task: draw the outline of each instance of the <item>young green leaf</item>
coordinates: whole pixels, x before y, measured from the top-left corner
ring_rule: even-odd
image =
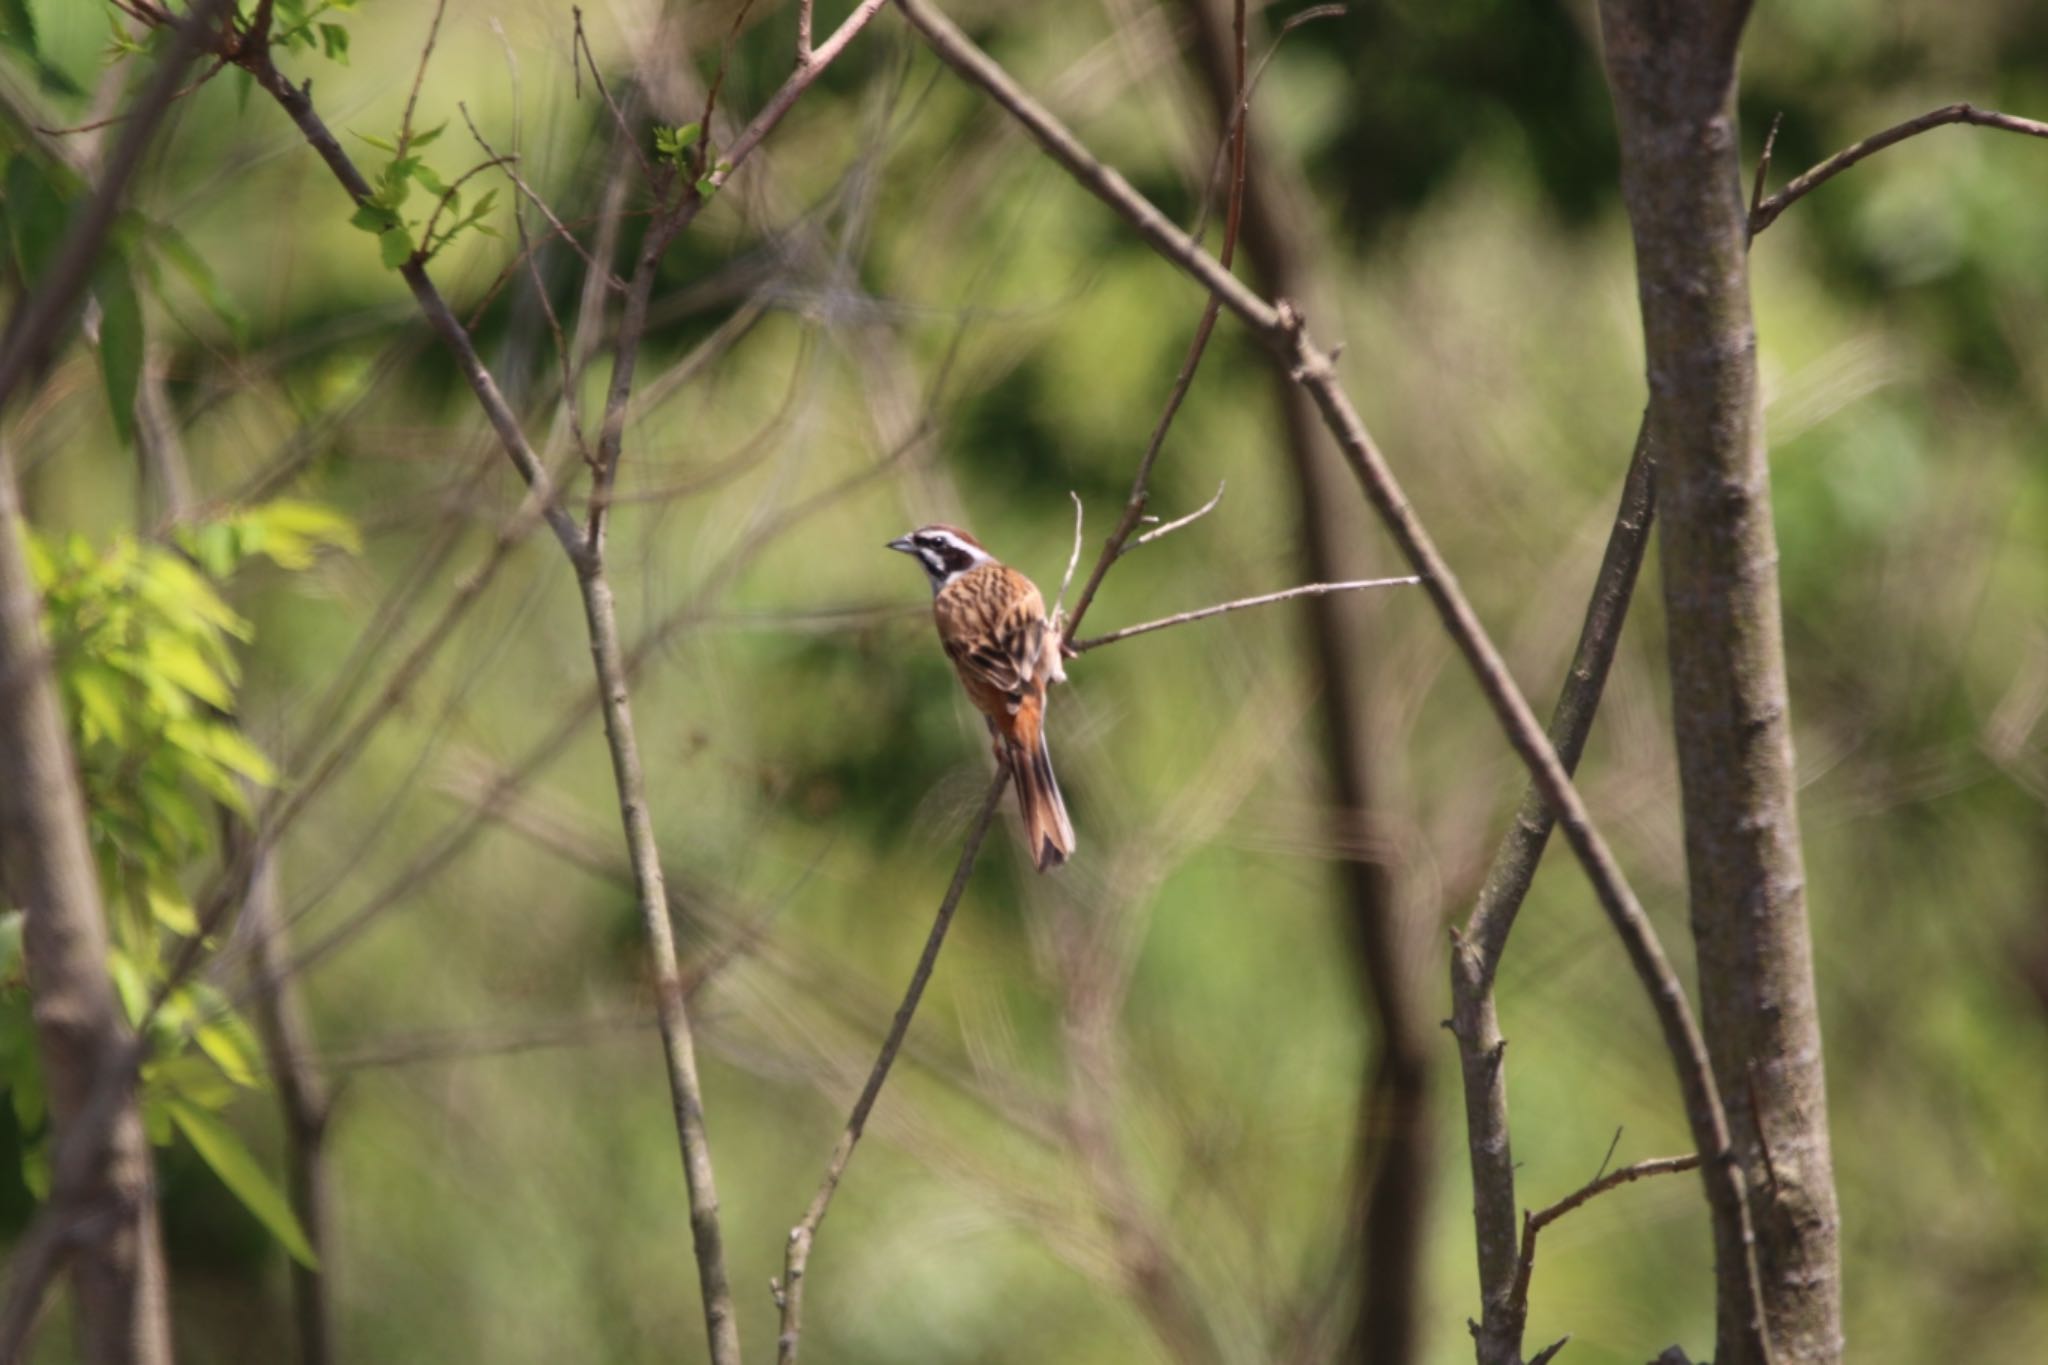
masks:
[[[403,225],[399,224],[386,229],[379,234],[380,259],[388,269],[400,269],[410,261],[415,251],[415,245],[410,231]]]
[[[318,1262],[288,1201],[238,1136],[214,1115],[174,1096],[165,1101],[169,1114],[194,1149],[251,1214],[272,1233],[294,1259],[308,1268],[318,1269]]]
[[[129,269],[119,257],[109,257],[96,274],[94,291],[101,308],[99,351],[104,385],[116,433],[123,444],[133,443],[135,403],[143,361],[144,337],[141,310]]]

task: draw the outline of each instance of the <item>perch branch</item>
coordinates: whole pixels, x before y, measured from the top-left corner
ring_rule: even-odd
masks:
[[[802,1217],[789,1233],[783,1277],[770,1283],[782,1322],[777,1352],[778,1365],[792,1365],[797,1360],[801,1333],[804,1277],[817,1232],[863,1132],[870,1113],[894,1063],[931,974],[952,919],[1010,777],[1008,767],[999,768],[966,839],[952,879],[941,902],[924,947],[875,1062],[827,1164],[821,1183]]]

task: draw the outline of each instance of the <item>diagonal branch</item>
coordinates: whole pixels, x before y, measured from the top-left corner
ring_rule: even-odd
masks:
[[[1935,109],[1860,140],[1810,168],[1753,207],[1748,222],[1751,237],[1767,228],[1793,203],[1866,158],[1921,133],[1947,125],[1970,125],[1995,129],[2038,138],[2048,138],[2048,123],[1978,108],[1969,103],[1957,103]]]
[[[581,562],[585,553],[584,537],[570,514],[561,506],[550,473],[528,441],[519,422],[475,348],[469,336],[427,274],[424,262],[415,257],[399,270],[432,329],[450,349],[506,453],[542,511],[542,515],[572,562]],[[289,82],[276,67],[266,47],[245,55],[241,64],[292,119],[302,135],[353,200],[362,204],[374,194],[370,185],[314,109],[308,91]]]
[[[1709,1065],[1705,1044],[1683,990],[1646,915],[1552,746],[1453,574],[1411,506],[1340,382],[1330,358],[1308,336],[1299,313],[1288,303],[1268,303],[1234,276],[1131,186],[1123,176],[1094,157],[1066,128],[927,0],[897,0],[898,7],[944,61],[1009,112],[1074,179],[1117,213],[1155,250],[1206,288],[1255,332],[1313,399],[1366,496],[1421,579],[1448,634],[1464,656],[1511,744],[1560,818],[1567,837],[1652,1002],[1681,1087],[1697,1146],[1708,1158],[1702,1167],[1720,1245],[1751,1247],[1754,1240],[1739,1167],[1735,1163],[1723,1104]],[[1757,1296],[1753,1259],[1745,1276],[1753,1306]]]
[[[888,1076],[931,975],[944,940],[1011,773],[1002,766],[992,782],[967,837],[950,884],[940,904],[925,945],[868,1078],[829,1159],[821,1182],[803,1216],[789,1234],[783,1277],[770,1283],[782,1322],[777,1353],[778,1365],[794,1365],[800,1347],[804,1278],[818,1228],[823,1221],[881,1089]]]

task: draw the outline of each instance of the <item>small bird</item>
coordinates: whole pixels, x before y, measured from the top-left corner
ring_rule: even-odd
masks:
[[[1016,783],[1031,856],[1039,872],[1065,862],[1075,850],[1075,837],[1050,761],[1044,730],[1048,682],[1063,679],[1059,640],[1048,622],[1041,594],[1028,577],[996,560],[970,534],[953,527],[934,523],[888,543],[888,548],[918,557],[933,589],[933,613],[940,640],[970,700],[988,721],[999,761],[1008,767]]]

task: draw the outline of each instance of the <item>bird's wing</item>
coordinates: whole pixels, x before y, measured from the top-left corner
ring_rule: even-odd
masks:
[[[1006,568],[998,579],[993,574],[985,592],[974,595],[975,628],[955,632],[946,647],[961,674],[1004,696],[1013,715],[1025,696],[1043,691],[1047,623],[1040,594],[1026,577]]]

